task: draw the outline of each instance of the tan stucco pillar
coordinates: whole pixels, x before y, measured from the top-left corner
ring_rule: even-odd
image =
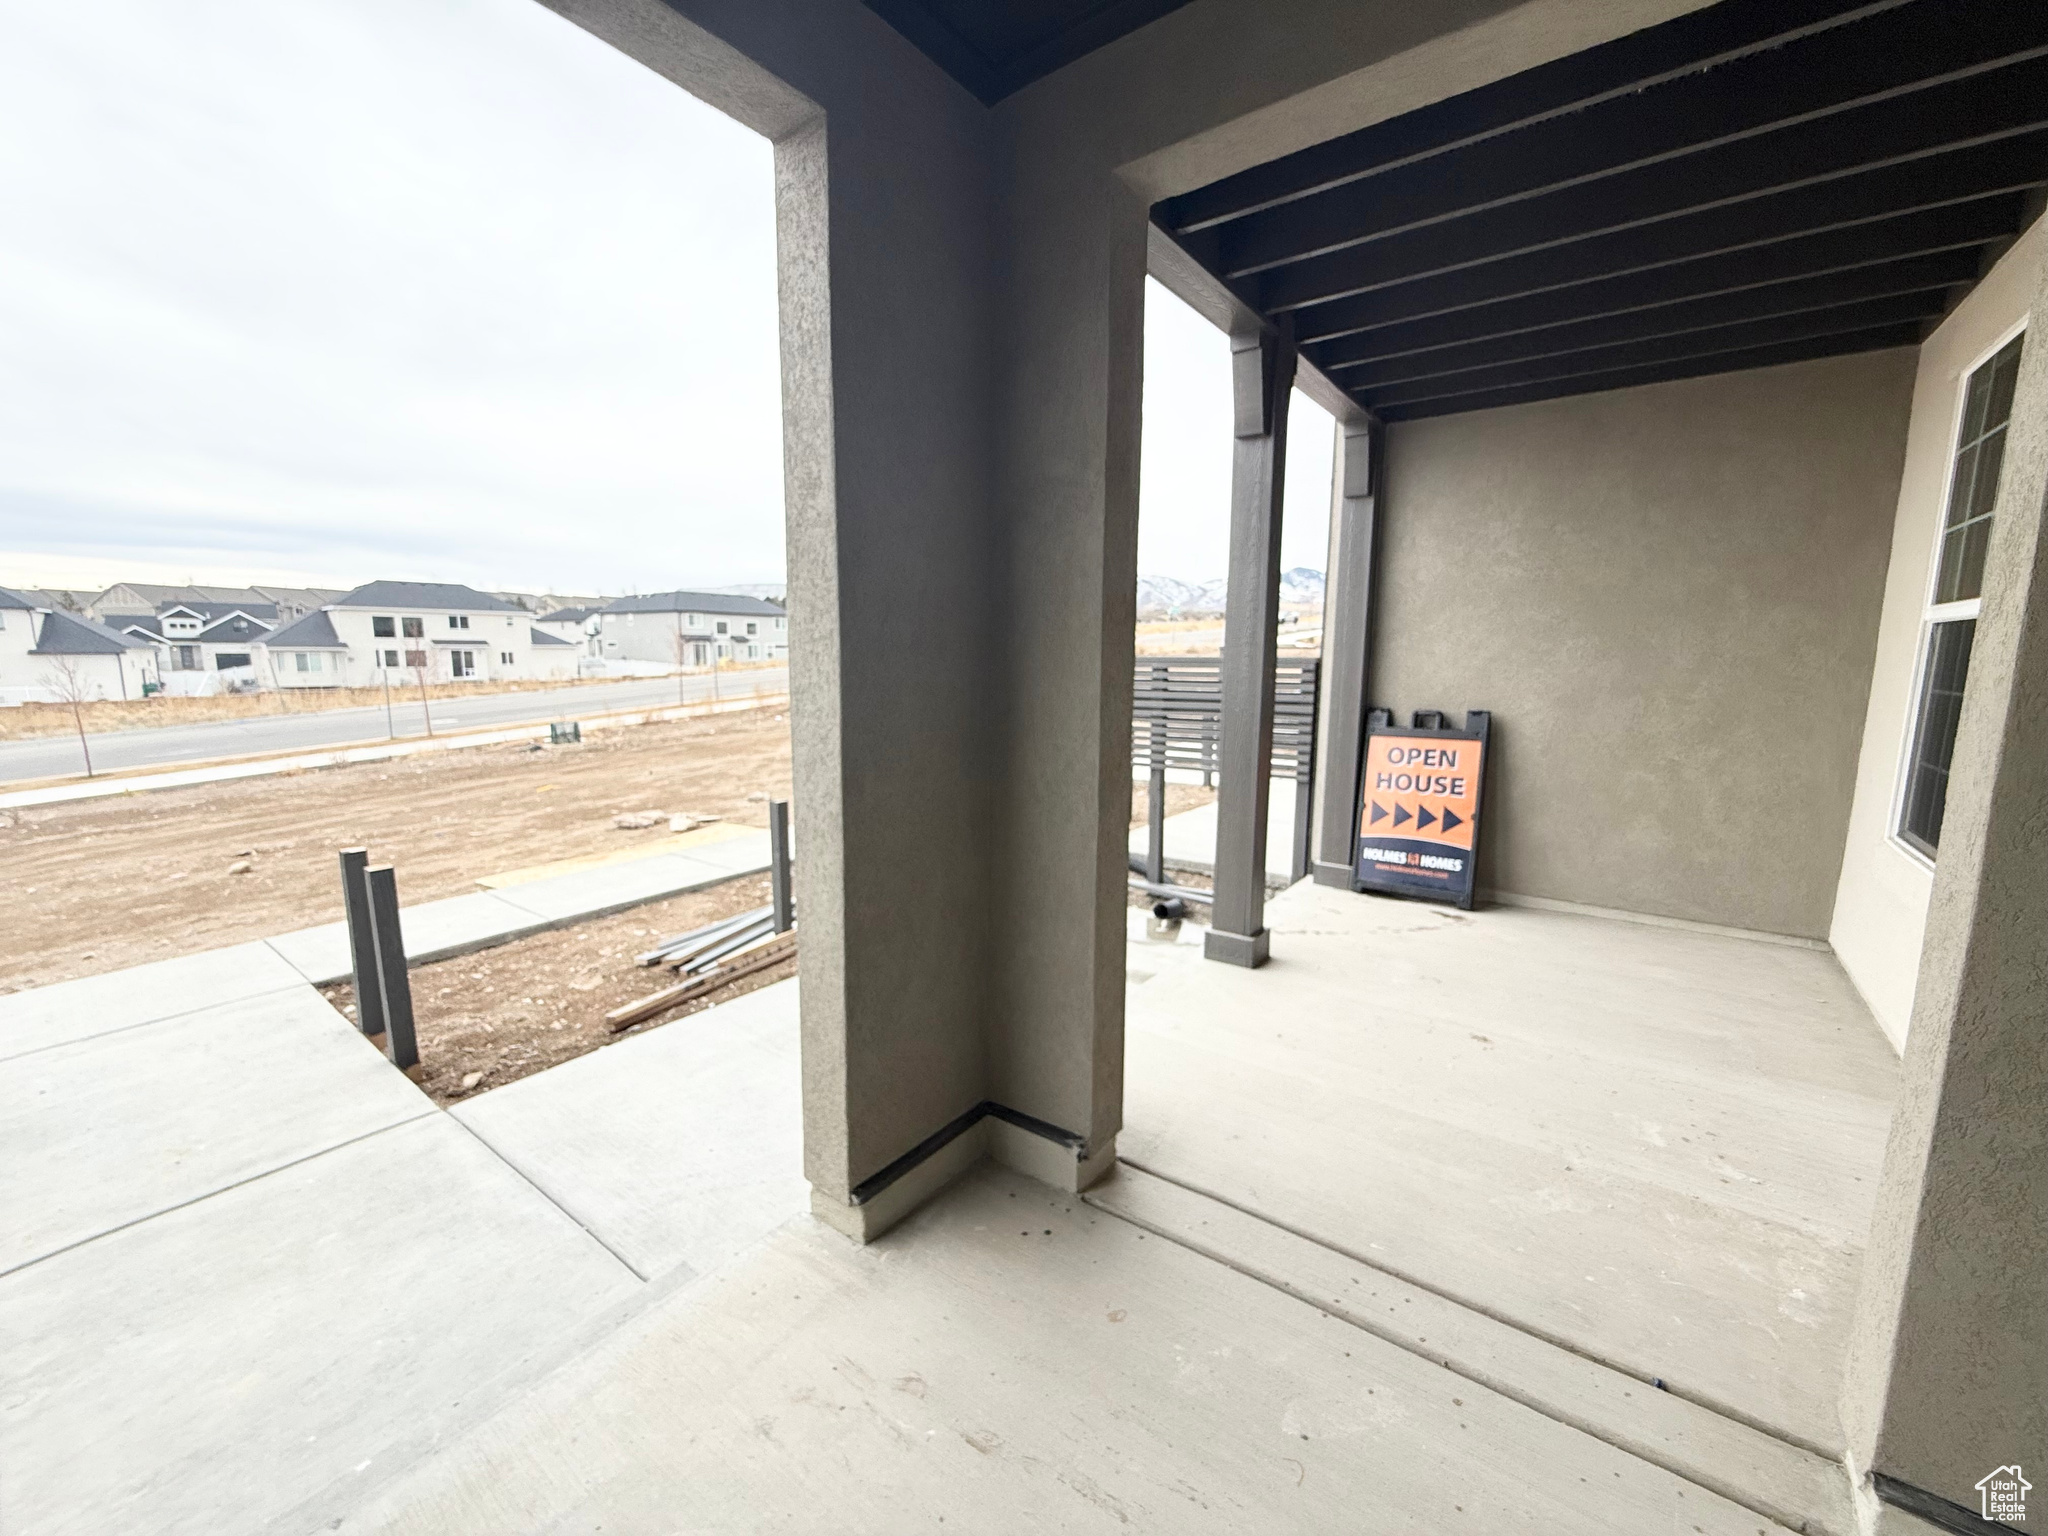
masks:
[[[2048,548],[2042,511],[2048,495],[2048,287],[2035,300],[2013,414],[1952,774],[1898,1107],[1895,1111],[1844,1388],[1843,1419],[1852,1461],[1877,1516],[1927,1493],[1978,1514],[1977,1480],[2017,1462],[2043,1487],[2023,1529],[2048,1530],[2048,1288]]]

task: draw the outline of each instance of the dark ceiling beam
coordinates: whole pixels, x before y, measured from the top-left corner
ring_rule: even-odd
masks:
[[[1526,260],[1464,269],[1432,281],[1390,287],[1297,312],[1306,352],[1318,359],[1359,359],[1534,325],[1615,312],[1942,252],[1957,252],[1965,260],[1990,242],[2011,236],[2022,221],[2022,194],[2014,190],[1952,206],[1938,206],[1698,255],[1630,264],[1644,254],[1637,239],[1557,248]]]
[[[1679,73],[1709,67],[1811,29],[1907,3],[1899,0],[1874,5],[1865,0],[1724,0],[1677,18],[1306,149],[1160,203],[1156,221],[1180,235],[1331,188],[1407,161],[1626,93]]]
[[[1825,120],[1802,131],[1797,144],[1749,140],[1694,159],[1683,177],[1657,166],[1448,222],[1437,223],[1261,274],[1244,287],[1267,314],[1324,302],[1395,282],[1675,220],[1694,219],[1703,244],[1714,238],[1707,230],[1740,230],[1746,222],[1812,228],[1887,211],[1879,194],[1857,185],[1862,177],[2048,128],[2048,58],[1966,83],[1975,88],[1968,100],[1955,100],[1946,88],[1915,98],[1932,116],[1903,111],[1897,103]],[[1802,227],[1786,207],[1840,208],[1832,217],[1808,217]],[[1724,247],[1745,242],[1741,235],[1718,242]],[[1962,188],[1947,197],[1990,189]]]
[[[1392,410],[1440,398],[1561,381],[1699,357],[1724,357],[1765,346],[1859,334],[1881,329],[1905,328],[1918,341],[1918,324],[1931,312],[1925,305],[1901,299],[1888,299],[1795,317],[1744,322],[1673,338],[1658,338],[1569,354],[1563,357],[1470,370],[1440,378],[1414,381],[1354,392],[1371,401],[1375,409]]]
[[[1530,129],[1420,160],[1195,236],[1215,244],[1213,265],[1237,278],[1432,223],[1635,173],[1691,183],[1703,179],[1721,197],[1758,184],[1759,153],[1795,164],[1812,159],[1819,126],[1839,114],[1855,118],[1854,137],[1872,140],[1863,160],[1879,159],[1924,144],[1955,93],[1994,89],[1984,77],[2048,54],[2048,7],[2005,0],[1925,0],[1862,23],[1814,35],[1638,94],[1616,98]],[[1753,148],[1717,173],[1710,160],[1748,141]],[[1838,170],[1844,161],[1821,150],[1817,164]]]
[[[1436,398],[1407,405],[1376,408],[1384,420],[1394,422],[1414,420],[1728,372],[1769,367],[1832,356],[1916,345],[1920,338],[1919,326],[1907,324],[1860,332],[1779,343],[1731,352],[1671,359],[1663,362]]]
[[[1841,274],[1787,286],[1771,300],[1746,292],[1527,332],[1355,364],[1334,374],[1345,388],[1370,394],[1423,381],[1460,383],[1460,376],[1479,370],[1605,355],[1610,348],[1664,344],[1688,346],[1700,338],[1716,339],[1727,327],[1757,327],[1756,340],[1776,340],[1816,325],[1827,331],[1937,317],[1946,310],[1951,289],[1964,278],[1909,283],[1911,263],[1898,268],[1867,269],[1882,276],[1893,274],[1889,283],[1868,281],[1866,273]],[[1867,279],[1860,289],[1844,281],[1853,276]]]

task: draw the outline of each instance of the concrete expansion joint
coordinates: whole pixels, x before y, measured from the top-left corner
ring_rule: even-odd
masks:
[[[1850,1470],[1828,1453],[1742,1415],[1653,1381],[1509,1318],[1463,1300],[1234,1201],[1125,1159],[1118,1165],[1214,1204],[1352,1264],[1375,1272],[1491,1324],[1514,1331],[1534,1344],[1674,1397],[1735,1431],[1776,1442],[1775,1458],[1804,1459],[1809,1472],[1832,1468],[1840,1473],[1839,1506],[1828,1515],[1776,1491],[1747,1486],[1740,1463],[1713,1466],[1708,1455],[1678,1453],[1646,1434],[1640,1437],[1574,1408],[1494,1364],[1482,1364],[1455,1349],[1437,1349],[1397,1328],[1376,1326],[1370,1317],[1286,1275],[1239,1258],[1184,1229],[1125,1207],[1112,1183],[1080,1195],[1090,1207],[1310,1307],[1325,1316],[1439,1366],[1465,1380],[1678,1477],[1805,1536],[1858,1536],[1847,1523]]]
[[[37,1055],[158,1025],[174,1023],[209,1011],[221,1005],[217,1000],[195,1007],[115,1025],[94,1032],[72,1035],[18,1051],[0,1051],[0,1061],[20,1061]],[[236,1003],[250,1002],[297,991],[308,983],[295,980],[277,987],[231,999]]]
[[[43,1252],[0,1271],[0,1279],[25,1271],[59,1256],[102,1241],[139,1226],[326,1157],[333,1153],[444,1113],[432,1104],[416,1113],[385,1123],[296,1157],[262,1168],[245,1176],[205,1190],[189,1198],[151,1209],[81,1238]]]

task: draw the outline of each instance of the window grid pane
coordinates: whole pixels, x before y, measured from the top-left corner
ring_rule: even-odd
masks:
[[[1934,625],[1930,632],[1916,731],[1900,829],[1902,838],[1931,857],[1936,853],[1940,837],[1950,770],[1976,621],[1962,620]]]
[[[2009,420],[2024,337],[2012,341],[1971,376],[1967,388],[1962,434],[1954,464],[1946,520],[1949,533],[1944,539],[1936,587],[1936,602],[1945,604],[1981,596],[1982,572],[2000,476],[2006,429]]]

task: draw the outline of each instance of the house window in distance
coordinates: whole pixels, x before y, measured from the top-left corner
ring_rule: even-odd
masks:
[[[1899,839],[1931,860],[1938,850],[1951,764],[1981,596],[1983,574],[2024,338],[2015,336],[1969,375],[1933,585],[1924,618],[1920,678],[1898,821]]]
[[[396,636],[396,628],[394,616],[373,616],[373,638],[391,638]]]
[[[407,616],[402,619],[403,634],[407,638],[424,638],[424,618],[415,616]]]

